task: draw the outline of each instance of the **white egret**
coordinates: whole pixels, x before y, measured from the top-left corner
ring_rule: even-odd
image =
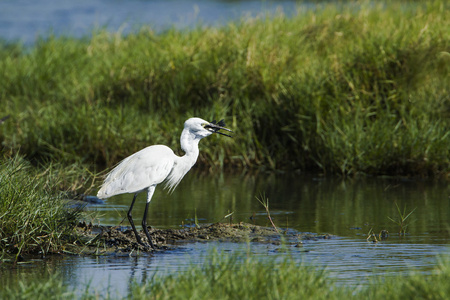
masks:
[[[215,133],[221,134],[230,137],[232,137],[218,130],[232,131],[226,128],[223,120],[219,121],[208,122],[199,118],[191,118],[184,122],[184,128],[181,135],[180,141],[182,150],[186,153],[181,157],[177,156],[170,148],[164,145],[154,145],[143,149],[122,160],[107,176],[98,192],[97,197],[102,199],[106,199],[113,196],[125,193],[135,193],[130,207],[127,216],[136,237],[138,243],[147,247],[142,241],[137,231],[132,218],[132,209],[138,193],[147,190],[147,201],[142,222],[142,226],[151,247],[155,248],[148,231],[146,222],[147,218],[148,207],[156,187],[160,183],[165,182],[165,186],[169,191],[173,191],[185,175],[195,163],[199,154],[198,144],[201,139]]]

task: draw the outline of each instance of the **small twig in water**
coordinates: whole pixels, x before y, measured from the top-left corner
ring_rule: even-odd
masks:
[[[199,225],[197,216],[196,209],[194,209],[194,217],[195,227],[198,228],[199,228]]]
[[[232,226],[233,216],[234,212],[232,212],[230,213],[225,216],[224,215],[224,219],[229,218],[230,222],[229,220],[230,224],[228,225]]]
[[[375,243],[379,242],[378,241],[375,233],[374,233],[372,228],[371,228],[368,233],[367,241],[371,241]]]
[[[267,215],[267,216],[273,227],[278,234],[280,234],[279,230],[278,230],[273,221],[270,215],[269,206],[269,200],[265,195],[261,195],[260,198],[256,197],[257,200],[262,204],[266,211]]]

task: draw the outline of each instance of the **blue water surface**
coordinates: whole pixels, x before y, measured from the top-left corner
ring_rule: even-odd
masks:
[[[66,0],[42,0],[38,1],[24,0],[7,0],[0,2],[0,39],[10,42],[20,42],[28,45],[33,43],[39,38],[46,37],[52,34],[58,36],[64,35],[76,37],[89,36],[94,29],[104,28],[110,31],[127,33],[137,29],[143,25],[147,25],[157,30],[161,30],[172,27],[179,28],[188,28],[200,24],[208,26],[217,26],[233,20],[278,12],[289,14],[295,13],[300,6],[311,7],[306,1],[300,4],[295,1],[229,1],[207,0],[189,0],[185,1],[177,0],[83,0],[74,1]]]

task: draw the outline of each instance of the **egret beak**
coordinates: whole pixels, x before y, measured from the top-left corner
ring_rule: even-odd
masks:
[[[219,131],[220,130],[224,130],[229,132],[233,132],[231,130],[224,127],[225,125],[225,123],[223,119],[221,121],[217,122],[214,120],[207,125],[206,124],[205,128],[214,133],[216,133],[229,137],[233,137],[229,135]]]

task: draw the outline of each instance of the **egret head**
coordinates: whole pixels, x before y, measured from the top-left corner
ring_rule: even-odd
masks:
[[[233,132],[229,129],[225,128],[225,124],[224,120],[217,122],[215,120],[211,122],[206,121],[200,118],[189,118],[184,124],[184,128],[188,130],[192,133],[201,138],[207,137],[213,133],[217,133],[226,136],[231,137],[231,136],[219,131],[224,130],[229,132]]]

